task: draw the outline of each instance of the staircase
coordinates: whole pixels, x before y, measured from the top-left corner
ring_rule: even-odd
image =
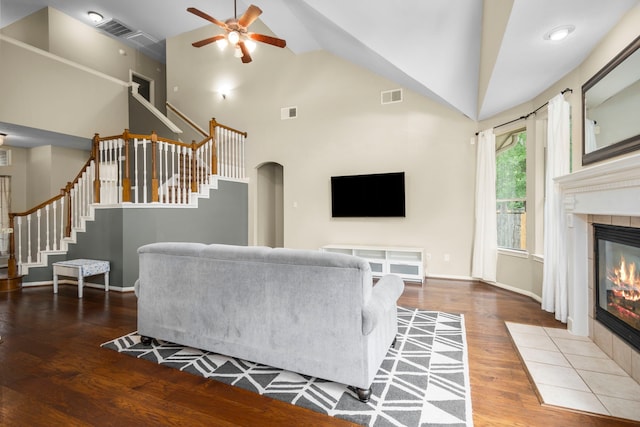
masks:
[[[213,118],[210,123],[210,135],[198,143],[190,144],[159,137],[154,133],[147,135],[131,134],[126,129],[122,135],[103,137],[95,135],[90,158],[74,180],[63,189],[60,194],[25,212],[10,214],[10,244],[7,277],[0,277],[0,291],[20,289],[21,277],[27,274],[30,268],[49,266],[49,255],[66,255],[69,243],[77,243],[77,234],[85,231],[87,222],[95,220],[95,207],[151,206],[158,207],[195,207],[199,197],[208,197],[210,189],[217,188],[218,177],[244,179],[244,140],[247,134],[217,123]]]

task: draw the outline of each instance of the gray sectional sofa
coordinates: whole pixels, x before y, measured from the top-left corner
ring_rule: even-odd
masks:
[[[395,275],[384,276],[373,286],[370,266],[366,261],[354,256],[305,250],[192,243],[153,243],[139,248],[139,278],[136,284],[138,303],[138,333],[148,341],[154,338],[190,346],[348,385],[354,388],[362,401],[368,400],[373,379],[397,333],[396,303],[404,288],[402,280]]]

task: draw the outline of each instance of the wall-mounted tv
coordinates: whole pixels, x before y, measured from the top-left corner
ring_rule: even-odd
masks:
[[[332,217],[405,217],[405,185],[404,172],[387,173],[360,175],[338,176],[331,177]]]

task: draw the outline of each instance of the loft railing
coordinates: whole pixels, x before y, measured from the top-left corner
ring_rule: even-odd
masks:
[[[213,119],[209,123],[209,135],[199,142],[189,144],[160,137],[154,132],[149,135],[132,134],[127,129],[120,135],[104,137],[94,136],[90,158],[72,182],[62,189],[60,194],[25,212],[9,214],[11,234],[9,248],[8,277],[16,277],[22,273],[22,266],[46,264],[46,254],[61,253],[67,251],[67,243],[73,232],[84,228],[84,221],[93,217],[93,205],[107,205],[160,203],[171,205],[187,205],[192,203],[194,195],[205,191],[212,182],[214,176],[245,179],[244,158],[244,140],[248,134],[220,124]]]

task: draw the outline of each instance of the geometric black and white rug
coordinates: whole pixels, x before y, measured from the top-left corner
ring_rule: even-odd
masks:
[[[374,380],[371,398],[366,404],[359,401],[346,385],[332,382],[210,352],[162,341],[155,342],[150,346],[144,346],[135,332],[108,342],[102,346],[122,353],[246,389],[276,399],[366,426],[433,426],[464,427],[473,426],[468,367],[468,358],[463,315],[398,307],[398,337],[395,349],[389,350]]]

